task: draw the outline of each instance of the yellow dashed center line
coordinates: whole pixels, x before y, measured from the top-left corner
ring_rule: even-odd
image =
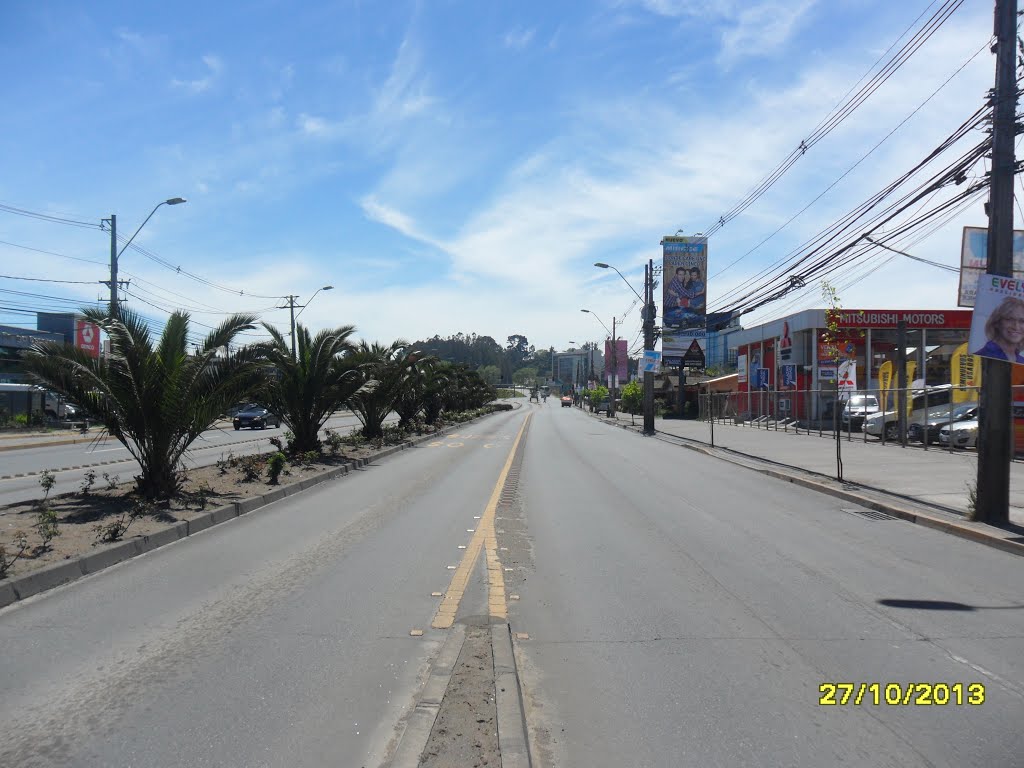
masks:
[[[459,605],[467,587],[481,550],[486,552],[488,579],[488,609],[491,616],[507,618],[507,608],[503,570],[499,558],[494,520],[500,496],[513,462],[514,457],[531,414],[527,414],[512,446],[487,505],[438,609],[431,626],[437,629],[447,629],[453,625]]]

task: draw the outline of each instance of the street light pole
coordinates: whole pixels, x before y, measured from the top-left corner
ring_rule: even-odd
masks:
[[[333,285],[327,285],[318,289],[304,305],[297,305],[295,302],[298,296],[294,295],[290,295],[281,297],[287,301],[290,313],[291,349],[293,360],[297,360],[296,335],[296,319],[301,313],[313,300],[319,292],[333,289]],[[300,311],[297,316],[295,312],[296,306],[300,307]]]
[[[180,197],[168,199],[157,204],[131,237],[119,251],[117,245],[116,215],[112,213],[109,220],[111,237],[110,256],[110,279],[109,283],[110,295],[109,313],[112,318],[119,312],[118,295],[118,268],[119,258],[133,241],[158,208],[164,205],[176,205],[188,202]]]

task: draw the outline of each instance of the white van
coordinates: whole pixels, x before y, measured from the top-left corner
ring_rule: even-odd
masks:
[[[911,413],[907,417],[908,426],[912,421],[921,421],[924,414],[932,415],[932,410],[950,404],[952,395],[952,384],[945,384],[911,391],[908,401]],[[884,429],[885,440],[899,440],[898,417],[895,410],[883,411],[868,417],[864,423],[864,429],[867,433],[877,437],[881,437]],[[897,397],[897,393],[893,392],[889,395],[894,399]]]

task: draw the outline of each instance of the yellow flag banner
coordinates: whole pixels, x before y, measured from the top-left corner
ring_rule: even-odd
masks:
[[[967,353],[967,342],[955,349],[951,357],[951,383],[953,387],[952,399],[954,403],[960,403],[977,400],[979,395],[977,389],[981,383],[981,361],[979,357]]]
[[[906,366],[906,376],[908,387],[909,388],[914,379],[914,375],[916,371],[916,361],[907,361]],[[899,406],[900,400],[899,396],[896,397],[896,409],[898,417],[900,409]],[[911,394],[909,390],[907,393],[907,400],[909,404],[911,401]]]
[[[889,360],[880,365],[878,370],[879,394],[880,407],[882,411],[888,410],[888,395],[892,384],[893,370],[893,363]]]

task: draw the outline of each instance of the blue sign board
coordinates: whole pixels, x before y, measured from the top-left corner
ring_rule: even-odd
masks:
[[[797,378],[796,365],[792,364],[781,365],[782,381],[783,387],[791,387],[795,388],[797,385]]]
[[[756,387],[759,389],[769,389],[769,368],[756,368]]]

